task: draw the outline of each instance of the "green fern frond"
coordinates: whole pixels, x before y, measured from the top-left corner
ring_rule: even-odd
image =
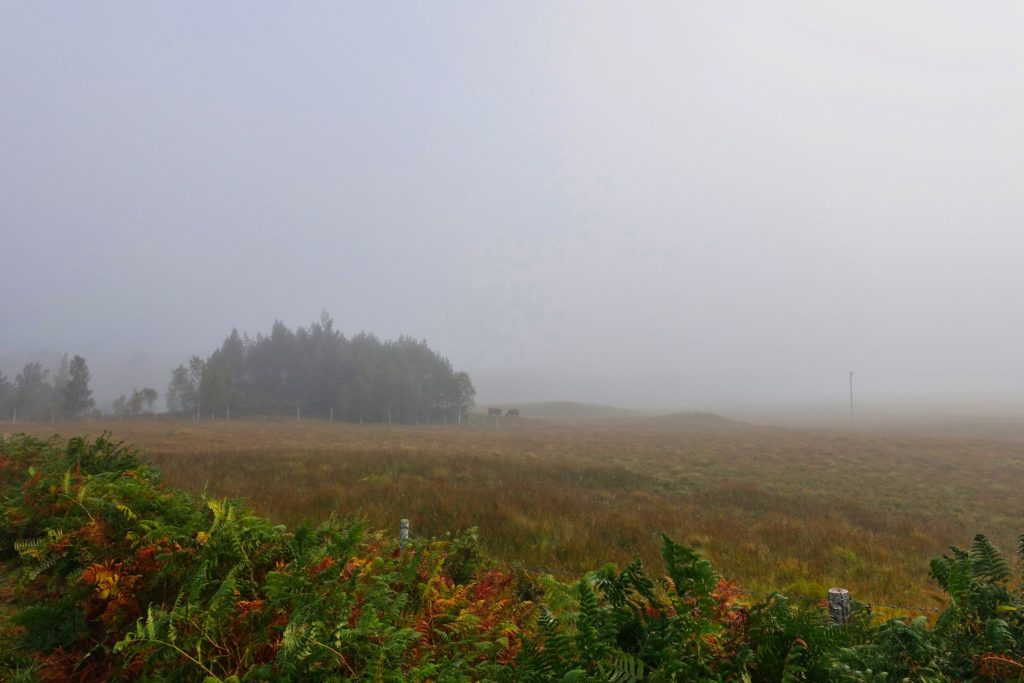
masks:
[[[985,639],[987,647],[992,651],[1001,652],[1014,648],[1015,640],[1013,632],[1009,624],[1004,619],[991,619],[986,623],[985,634]]]
[[[56,554],[49,554],[43,558],[35,568],[30,572],[30,579],[33,580],[53,567],[61,557]]]
[[[679,598],[695,599],[700,607],[709,607],[713,601],[711,595],[719,578],[708,561],[700,556],[694,549],[674,543],[667,535],[662,535],[663,544],[662,555],[668,574],[672,581],[674,589]]]
[[[42,555],[48,542],[48,538],[43,537],[35,539],[20,539],[15,541],[13,545],[16,552],[21,556],[35,559],[39,559]]]
[[[134,521],[138,519],[137,514],[127,506],[122,503],[115,501],[115,506],[116,510],[120,512],[124,516],[127,521]]]
[[[155,640],[157,636],[156,619],[155,621],[152,605],[150,605],[147,610],[146,626],[145,627],[146,636],[151,640]]]
[[[1009,579],[1011,572],[1009,564],[1000,551],[983,534],[978,534],[974,539],[970,553],[970,558],[976,577],[989,581],[1004,582]]]
[[[609,683],[638,683],[643,680],[645,667],[643,662],[639,659],[625,652],[616,652],[612,656],[608,671],[608,679]]]
[[[807,652],[806,647],[796,641],[789,650],[785,658],[781,678],[781,683],[801,683],[808,680],[808,672],[804,664],[804,659]]]

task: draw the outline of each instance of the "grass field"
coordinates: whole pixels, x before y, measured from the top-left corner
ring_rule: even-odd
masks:
[[[115,437],[137,444],[173,485],[214,496],[245,497],[256,510],[288,525],[337,515],[365,517],[376,527],[397,529],[399,518],[411,518],[414,533],[434,536],[476,525],[492,556],[569,574],[611,562],[625,563],[637,554],[656,567],[660,532],[701,548],[720,571],[749,589],[821,596],[830,585],[845,586],[860,600],[936,607],[941,599],[928,578],[928,561],[952,544],[965,545],[980,532],[1008,550],[1024,526],[1024,438],[992,439],[753,426],[699,416],[693,417],[556,422],[525,420],[454,427],[396,427],[315,422],[191,422],[159,419],[16,425],[19,431],[67,436],[111,431]]]

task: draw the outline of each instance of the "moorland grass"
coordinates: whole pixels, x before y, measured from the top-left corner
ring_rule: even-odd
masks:
[[[629,419],[565,423],[530,420],[456,426],[393,426],[235,420],[226,421],[137,420],[17,425],[18,430],[39,434],[96,434],[106,431],[141,448],[145,458],[159,467],[171,485],[215,496],[246,498],[259,513],[290,524],[329,516],[366,517],[375,527],[396,529],[400,518],[410,518],[415,533],[438,536],[476,525],[487,549],[494,557],[570,575],[609,560],[623,565],[636,556],[657,567],[661,532],[700,548],[722,573],[752,590],[822,595],[829,586],[845,586],[860,600],[932,607],[942,603],[942,596],[928,576],[928,561],[952,544],[967,545],[975,533],[984,533],[1007,549],[1024,527],[1024,440],[938,437],[767,427],[703,420]]]

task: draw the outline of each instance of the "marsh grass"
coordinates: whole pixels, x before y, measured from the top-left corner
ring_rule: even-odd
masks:
[[[1007,549],[1024,526],[1024,440],[915,436],[747,426],[742,424],[636,419],[565,423],[525,420],[495,425],[397,427],[306,422],[194,422],[156,419],[19,425],[34,434],[97,434],[105,430],[140,447],[147,459],[160,467],[170,485],[212,495],[247,499],[258,512],[290,525],[334,515],[366,518],[377,527],[397,529],[399,519],[409,517],[417,534],[438,536],[476,525],[489,552],[497,558],[571,574],[612,561],[622,565],[637,555],[657,567],[660,532],[701,548],[721,571],[750,590],[824,594],[828,586],[844,585],[860,600],[926,606],[940,605],[940,593],[928,578],[928,561],[952,544],[967,545],[975,533],[984,533]]]

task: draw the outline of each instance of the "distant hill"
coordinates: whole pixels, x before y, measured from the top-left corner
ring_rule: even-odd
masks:
[[[557,419],[643,417],[649,414],[623,408],[598,404],[567,401],[548,401],[542,402],[512,404],[508,403],[498,403],[480,404],[475,408],[479,412],[486,412],[488,408],[500,408],[504,410],[511,408],[518,408],[522,417]]]

